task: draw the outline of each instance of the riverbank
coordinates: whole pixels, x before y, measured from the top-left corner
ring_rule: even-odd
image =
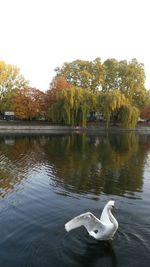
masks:
[[[115,126],[111,125],[107,130],[105,126],[106,125],[99,123],[89,123],[86,128],[83,128],[79,126],[74,127],[63,125],[53,125],[48,122],[38,121],[31,122],[17,121],[0,121],[0,133],[30,133],[41,134],[62,133],[60,134],[72,132],[79,133],[84,131],[85,132],[96,133],[105,132],[127,132],[131,131],[145,133],[150,133],[150,125],[148,124],[140,124],[134,129],[128,128],[128,129],[120,127],[119,125]]]

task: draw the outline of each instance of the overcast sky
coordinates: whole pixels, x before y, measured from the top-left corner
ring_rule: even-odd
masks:
[[[89,60],[93,60],[97,57],[101,57],[102,62],[109,58],[114,58],[118,60],[130,60],[134,58],[143,63],[145,67],[146,79],[146,87],[150,90],[150,61],[149,57],[150,47],[150,40],[149,27],[150,23],[149,6],[149,0],[0,0],[0,59],[8,63],[16,65],[21,69],[21,73],[30,81],[30,85],[42,90],[47,90],[52,79],[55,74],[54,70],[57,66],[61,66],[65,62],[70,62],[77,59]]]

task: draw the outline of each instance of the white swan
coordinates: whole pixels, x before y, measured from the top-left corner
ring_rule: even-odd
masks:
[[[98,240],[107,240],[112,239],[118,228],[118,223],[114,216],[112,215],[111,211],[114,206],[115,202],[116,201],[110,200],[105,206],[102,212],[100,219],[99,219],[92,214],[91,212],[87,212],[76,217],[71,220],[65,224],[65,228],[67,232],[78,227],[83,226],[85,227],[89,234],[91,236]]]

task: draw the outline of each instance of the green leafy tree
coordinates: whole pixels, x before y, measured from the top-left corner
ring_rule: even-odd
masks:
[[[28,82],[25,79],[20,73],[20,71],[18,67],[8,64],[7,65],[4,61],[0,61],[0,111],[3,111],[10,108],[11,98],[14,93],[15,90],[27,86]]]
[[[104,92],[108,92],[114,90],[119,90],[120,82],[121,82],[121,78],[119,76],[119,62],[115,59],[111,58],[113,59],[108,59],[105,61],[104,61],[103,65],[105,72],[105,78],[104,82],[102,86],[102,91]]]
[[[92,61],[76,60],[70,63],[64,63],[64,64],[60,69],[59,67],[55,70],[57,75],[61,75],[65,77],[66,81],[67,81],[71,84],[85,89],[91,89],[92,91],[96,91],[101,88],[102,85],[104,81],[104,71],[103,66],[101,62],[100,58],[96,58],[96,59]]]
[[[127,63],[126,61],[121,61],[119,64],[119,70],[120,74],[119,75],[121,80],[120,85],[120,91],[125,94],[125,96],[129,99],[130,103],[140,109],[141,108],[145,105],[146,101],[147,101],[148,93],[145,87],[145,75],[144,66],[143,64],[138,62],[136,59],[132,59],[131,62]]]
[[[56,68],[56,78],[63,77],[68,83],[73,85],[76,88],[69,91],[63,92],[65,99],[55,104],[57,111],[53,112],[58,115],[59,108],[66,107],[65,115],[68,119],[68,123],[73,125],[76,120],[76,116],[78,117],[90,111],[91,113],[97,110],[101,111],[106,121],[106,126],[109,126],[110,119],[118,121],[120,120],[125,127],[134,127],[137,120],[137,116],[139,112],[149,100],[149,93],[145,87],[145,78],[144,65],[133,58],[129,63],[125,60],[121,61],[111,58],[101,63],[101,60],[98,58],[93,61],[76,60],[70,63],[66,63],[60,68]],[[90,91],[93,92],[97,101],[97,109],[95,104],[92,110],[92,104],[88,100],[93,98],[86,93]],[[77,102],[79,106],[76,109],[76,102],[72,102],[73,96],[75,94],[76,99],[81,99]],[[82,97],[82,88],[84,92]],[[54,107],[50,110],[54,111]],[[77,89],[80,92],[76,92]],[[127,119],[125,124],[125,118]],[[74,89],[76,93],[74,93]],[[88,99],[86,99],[87,95]]]
[[[134,127],[137,122],[139,112],[144,106],[148,102],[149,94],[145,87],[145,77],[144,66],[141,62],[140,64],[136,59],[132,59],[130,63],[125,60],[120,62],[114,59],[108,59],[104,62],[105,76],[105,81],[102,87],[102,92],[109,93],[102,97],[107,99],[106,104],[109,99],[112,106],[110,94],[112,96],[111,92],[118,90],[121,94],[125,96],[127,102],[123,109],[112,110],[107,105],[105,115],[107,117],[106,121],[108,122],[110,120],[110,116],[114,118],[121,118],[124,127]],[[109,111],[111,110],[111,116]]]

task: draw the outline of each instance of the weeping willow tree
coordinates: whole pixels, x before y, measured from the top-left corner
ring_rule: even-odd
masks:
[[[58,92],[56,98],[56,102],[50,107],[48,116],[50,120],[57,123],[59,122],[63,122],[68,125],[74,126],[75,125],[80,125],[85,128],[87,123],[87,114],[94,110],[98,110],[102,113],[104,118],[106,122],[106,128],[108,128],[110,123],[110,119],[115,111],[119,112],[121,120],[122,126],[128,128],[134,128],[137,123],[139,115],[139,110],[135,106],[131,105],[129,101],[124,94],[117,90],[106,92],[93,93],[92,91],[81,88],[75,86],[71,86],[70,88],[63,89],[62,91]]]
[[[139,117],[139,109],[131,104],[124,94],[117,90],[115,90],[113,91],[103,93],[102,91],[99,96],[99,100],[101,111],[106,121],[106,128],[108,128],[109,127],[110,119],[112,115],[115,111],[119,111],[121,119],[121,123],[123,127],[128,128],[135,128],[136,125]]]
[[[57,102],[55,103],[50,107],[48,111],[47,118],[53,122],[61,122],[63,121],[62,112],[62,104],[61,102]]]
[[[62,121],[69,125],[73,123],[72,121],[73,115],[70,113],[72,113],[73,99],[73,91],[71,90],[66,89],[56,93],[56,98],[55,103],[50,106],[48,113],[48,119],[52,121],[57,123]]]
[[[127,103],[127,100],[125,96],[120,91],[116,90],[108,92],[100,92],[98,97],[97,98],[97,102],[99,107],[98,107],[100,111],[101,111],[106,122],[106,128],[110,127],[109,126],[110,120],[112,113],[116,110],[118,110]]]
[[[61,92],[59,96],[59,100],[63,103],[62,115],[65,122],[66,123],[72,126],[73,126],[77,123],[79,114],[78,116],[78,114],[80,109],[80,104],[82,100],[82,94],[81,90],[75,88],[77,87],[73,86],[69,89],[66,89]]]
[[[132,105],[128,103],[129,104],[127,104],[122,107],[121,114],[121,118],[122,126],[126,128],[134,128],[136,127],[139,116],[139,109],[134,106],[132,106]]]
[[[83,88],[81,92],[82,94],[82,100],[80,104],[81,114],[81,120],[80,120],[82,124],[82,127],[86,127],[87,119],[87,117],[88,113],[93,112],[95,110],[97,102],[97,95],[91,91],[89,89],[85,94],[85,90]]]
[[[67,88],[58,93],[56,97],[57,99],[56,103],[52,105],[50,109],[49,110],[49,119],[50,119],[54,122],[58,122],[63,121],[67,124],[73,126],[77,124],[81,124],[83,126],[81,127],[86,127],[87,119],[87,115],[90,110],[94,109],[94,108],[96,101],[96,97],[92,91],[86,90],[86,91],[82,88],[77,87],[75,86],[71,86],[71,88]]]

